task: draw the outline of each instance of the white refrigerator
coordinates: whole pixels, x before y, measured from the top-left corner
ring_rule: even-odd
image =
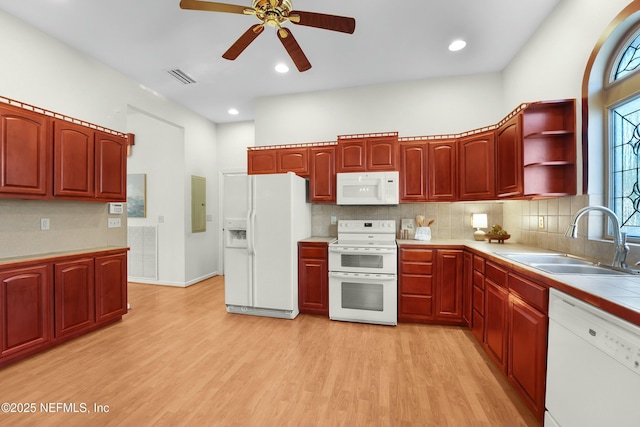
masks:
[[[246,210],[243,221],[225,218],[236,223],[235,230],[225,230],[225,236],[231,232],[238,234],[237,225],[246,223],[246,245],[238,244],[226,245],[224,254],[225,288],[225,301],[228,313],[233,313],[292,319],[298,315],[298,265],[297,242],[311,235],[311,207],[307,200],[307,187],[306,180],[291,173],[283,174],[251,175],[246,177]],[[243,197],[235,190],[234,198]]]

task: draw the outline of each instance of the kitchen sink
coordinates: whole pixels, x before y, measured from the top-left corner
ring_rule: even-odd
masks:
[[[621,275],[639,273],[638,271],[632,270],[621,270],[612,268],[583,259],[566,254],[546,253],[513,253],[511,254],[500,254],[501,256],[553,274],[571,274],[594,275]]]
[[[555,274],[574,274],[595,275],[593,274],[602,275],[625,275],[630,273],[592,264],[537,264],[529,264],[533,267]]]
[[[514,254],[500,254],[503,256],[512,260],[528,264],[549,264],[572,265],[595,265],[592,262],[582,259],[570,256],[566,254],[559,254],[529,253],[518,253]]]

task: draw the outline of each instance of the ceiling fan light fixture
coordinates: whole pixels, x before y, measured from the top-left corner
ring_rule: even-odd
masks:
[[[289,72],[289,68],[286,64],[282,63],[278,63],[274,68],[276,72],[283,74]]]
[[[228,114],[233,115],[238,115],[239,113],[239,111],[238,110],[234,108],[231,108],[228,110]]]
[[[465,48],[467,43],[464,40],[460,39],[459,39],[452,41],[448,48],[450,51],[454,52],[459,51]]]

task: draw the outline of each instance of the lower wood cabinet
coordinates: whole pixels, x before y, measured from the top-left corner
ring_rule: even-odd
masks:
[[[119,319],[127,312],[126,250],[119,249],[72,256],[63,256],[8,264],[0,267],[0,366],[14,362]]]
[[[325,315],[329,316],[328,291],[328,243],[324,242],[298,242],[298,249],[299,256],[298,261],[298,304],[300,313]]]
[[[0,270],[0,344],[0,362],[4,359],[22,354],[26,354],[46,345],[52,339],[52,295],[51,266],[47,263],[15,267]]]
[[[412,322],[453,324],[464,324],[463,313],[463,251],[456,249],[444,249],[432,248],[426,245],[401,245],[399,249],[398,322]]]

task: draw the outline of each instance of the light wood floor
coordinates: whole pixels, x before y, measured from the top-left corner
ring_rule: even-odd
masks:
[[[216,277],[185,289],[137,284],[129,284],[129,298],[132,308],[121,322],[0,370],[0,402],[35,403],[38,409],[32,414],[0,414],[0,425],[61,426],[409,426],[536,426],[534,418],[486,356],[469,331],[463,328],[406,324],[394,327],[335,322],[318,316],[300,315],[294,321],[227,314],[224,305],[223,277]],[[43,412],[40,404],[74,403],[79,411],[85,406],[91,413]],[[93,412],[94,404],[109,406],[106,413]]]

